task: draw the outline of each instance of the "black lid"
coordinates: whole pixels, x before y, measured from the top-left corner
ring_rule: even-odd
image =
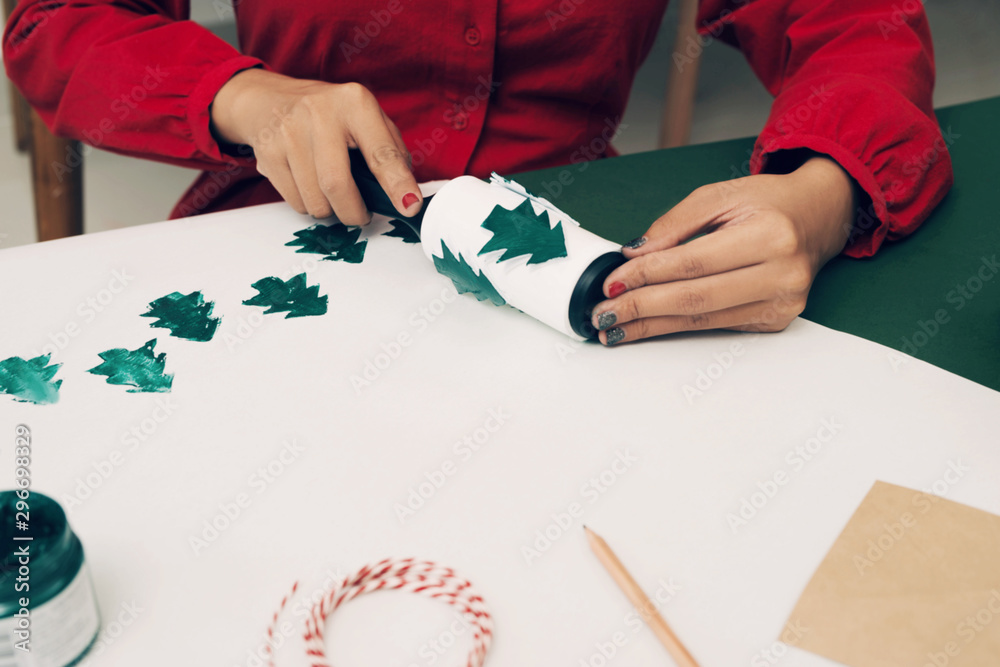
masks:
[[[592,324],[592,311],[595,306],[606,298],[603,292],[603,283],[613,270],[625,263],[626,259],[620,252],[610,252],[597,257],[585,270],[579,279],[571,296],[569,307],[569,318],[572,329],[579,335],[587,339],[597,339],[598,331]]]

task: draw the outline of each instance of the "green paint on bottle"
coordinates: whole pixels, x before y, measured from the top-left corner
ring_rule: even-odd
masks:
[[[442,257],[432,256],[433,262],[438,272],[451,279],[459,294],[466,293],[471,293],[480,301],[489,300],[497,306],[505,305],[505,300],[494,287],[486,275],[475,271],[460,254],[456,257],[442,239]]]
[[[551,228],[548,211],[544,211],[539,215],[535,213],[530,200],[526,199],[511,211],[497,204],[481,226],[494,234],[479,252],[479,256],[498,250],[504,250],[498,261],[504,261],[518,256],[529,255],[528,264],[543,263],[552,259],[568,256],[561,221]]]
[[[147,311],[140,316],[158,319],[149,326],[153,327],[169,329],[172,336],[198,342],[207,342],[212,339],[221,322],[220,318],[211,317],[215,304],[210,301],[206,302],[199,290],[187,295],[174,292],[151,302]]]
[[[309,253],[325,255],[321,260],[330,261],[343,261],[349,263],[360,263],[363,259],[367,241],[357,242],[362,230],[357,227],[349,227],[341,223],[330,224],[318,224],[295,233],[296,239],[285,244],[287,246],[300,246],[296,253]]]
[[[252,284],[252,287],[258,291],[258,295],[243,301],[243,305],[266,307],[265,314],[285,312],[287,318],[324,315],[327,311],[328,295],[319,296],[319,286],[307,286],[305,273],[301,273],[286,281],[276,277],[266,277]]]
[[[165,393],[171,390],[173,374],[164,373],[166,353],[155,354],[154,349],[157,342],[154,338],[138,349],[130,350],[119,348],[108,350],[99,354],[104,363],[86,371],[96,375],[105,375],[109,384],[132,386],[128,393],[153,392]]]
[[[18,357],[10,357],[0,362],[0,393],[11,395],[17,401],[38,404],[53,404],[59,401],[59,390],[63,380],[52,381],[61,364],[48,364],[51,355],[42,355],[29,360]]]

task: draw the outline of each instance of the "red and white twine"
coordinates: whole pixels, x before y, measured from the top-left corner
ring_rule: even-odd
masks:
[[[472,630],[473,646],[468,656],[467,667],[482,667],[493,637],[493,622],[483,600],[469,581],[456,575],[452,569],[432,562],[406,559],[387,559],[365,566],[354,575],[347,577],[334,587],[318,602],[313,605],[307,618],[303,637],[311,667],[331,667],[326,655],[324,633],[330,615],[344,603],[358,596],[380,590],[402,590],[442,601],[456,608],[468,622]],[[267,630],[268,639],[272,640],[280,617],[285,607],[298,591],[297,581],[289,594],[284,597]],[[273,651],[269,640],[270,666],[274,667]]]

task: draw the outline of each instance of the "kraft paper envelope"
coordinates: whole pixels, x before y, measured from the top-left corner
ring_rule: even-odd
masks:
[[[802,594],[782,633],[785,642],[853,667],[983,667],[1000,665],[1000,517],[949,500],[882,482],[876,482],[839,536]]]

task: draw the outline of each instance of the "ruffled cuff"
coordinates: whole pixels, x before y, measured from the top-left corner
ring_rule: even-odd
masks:
[[[804,148],[827,155],[838,163],[858,184],[870,200],[870,206],[859,207],[845,253],[853,257],[872,257],[886,239],[894,240],[912,233],[946,194],[952,183],[952,167],[947,148],[948,140],[941,132],[933,116],[929,116],[899,92],[879,81],[858,75],[849,75],[827,79],[798,82],[782,91],[773,104],[769,120],[756,142],[751,161],[751,173],[759,173],[765,169],[768,157],[779,151]]]

